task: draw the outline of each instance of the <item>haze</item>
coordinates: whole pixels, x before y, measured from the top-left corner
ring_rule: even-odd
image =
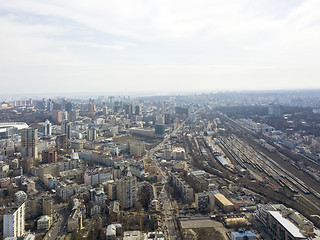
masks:
[[[320,58],[320,1],[266,1],[247,1],[243,0],[227,1],[97,1],[62,0],[48,1],[22,0],[0,1],[0,77],[2,94],[16,93],[20,94],[56,92],[91,92],[178,91],[244,90],[303,89],[319,88]]]

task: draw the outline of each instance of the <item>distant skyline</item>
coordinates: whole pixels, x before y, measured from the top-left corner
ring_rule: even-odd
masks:
[[[193,1],[139,1],[55,0],[51,1],[33,0],[0,1],[0,69],[1,95],[56,93],[106,93],[110,92],[127,93],[139,92],[143,93],[204,92],[228,90],[320,89],[320,1],[315,0],[305,1],[295,0],[279,1],[275,0]]]

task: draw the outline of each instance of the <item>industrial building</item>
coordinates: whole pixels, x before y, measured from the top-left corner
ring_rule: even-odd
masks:
[[[234,210],[234,204],[228,200],[225,196],[220,193],[216,194],[214,196],[216,204],[225,212],[230,212]]]
[[[230,167],[230,166],[226,159],[220,155],[219,156],[215,156],[215,157],[219,162],[222,166],[228,168],[226,167]]]
[[[248,220],[247,222],[246,218],[242,217],[233,217],[231,218],[226,218],[224,221],[226,226],[229,227],[246,227],[248,224]]]

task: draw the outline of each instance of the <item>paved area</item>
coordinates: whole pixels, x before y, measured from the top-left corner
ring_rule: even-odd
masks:
[[[222,223],[220,222],[208,219],[207,220],[203,219],[204,220],[184,220],[180,221],[181,225],[183,229],[193,229],[208,228],[212,228],[217,231],[220,232],[224,240],[229,240],[226,234],[226,233],[230,231],[232,229],[226,229]]]
[[[215,227],[214,221],[213,221],[209,219],[207,220],[192,220],[180,221],[182,228],[202,228]]]

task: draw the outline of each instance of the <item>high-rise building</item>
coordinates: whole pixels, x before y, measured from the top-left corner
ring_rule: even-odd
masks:
[[[68,140],[66,134],[61,134],[63,135],[58,135],[56,138],[56,148],[59,152],[60,150],[61,149],[67,149],[68,147]]]
[[[71,122],[70,122],[67,120],[66,120],[62,122],[61,127],[61,132],[62,134],[66,134],[67,139],[70,139],[71,137]]]
[[[62,121],[68,120],[68,112],[66,111],[62,111]]]
[[[21,153],[22,157],[32,157],[37,158],[38,156],[38,148],[37,150],[38,144],[38,130],[34,128],[29,127],[29,128],[22,130],[21,143]]]
[[[88,103],[88,111],[91,112],[95,112],[96,110],[96,105],[93,103]]]
[[[97,137],[97,132],[96,128],[89,128],[87,132],[87,140],[91,141],[95,141]]]
[[[125,104],[124,106],[125,114],[130,115],[132,115],[133,111],[133,109],[132,104]]]
[[[51,151],[43,150],[42,153],[42,163],[52,163],[57,161],[57,151]]]
[[[31,98],[27,101],[27,105],[29,106],[32,106],[33,102]]]
[[[52,217],[53,215],[53,209],[54,211],[53,206],[54,202],[52,198],[50,197],[44,197],[42,203],[42,213],[43,215],[47,215]]]
[[[127,176],[117,182],[117,197],[120,201],[120,205],[122,209],[126,209],[134,207],[136,203],[137,191],[137,181],[136,177],[129,177]]]
[[[49,99],[47,103],[47,107],[46,110],[50,112],[52,111],[53,107],[53,103],[51,99]]]
[[[141,111],[140,105],[136,105],[138,106],[135,106],[135,115],[140,115]]]
[[[52,125],[48,119],[45,121],[44,130],[44,136],[51,136],[52,132]]]
[[[21,203],[23,204],[19,204],[12,207],[5,212],[7,213],[3,215],[3,238],[10,237],[22,237],[25,233],[25,203]]]
[[[108,108],[107,107],[103,107],[103,115],[106,116],[108,115]]]
[[[62,121],[62,112],[59,110],[54,110],[52,113],[52,120],[57,123],[61,123]]]

